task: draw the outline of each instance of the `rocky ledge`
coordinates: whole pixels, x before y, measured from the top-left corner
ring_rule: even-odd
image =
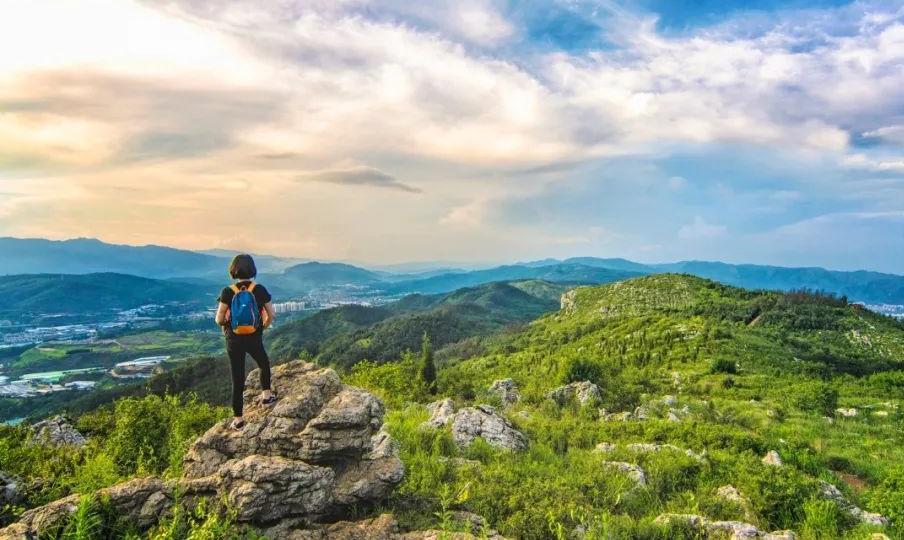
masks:
[[[271,538],[287,538],[322,523],[337,519],[353,506],[358,507],[379,502],[403,479],[404,469],[394,441],[382,428],[384,408],[375,396],[360,389],[343,385],[335,371],[299,361],[277,366],[273,372],[274,390],[281,399],[272,407],[259,405],[260,386],[257,372],[249,374],[246,395],[246,426],[242,431],[231,430],[229,419],[214,426],[191,446],[185,457],[183,478],[166,482],[155,478],[138,479],[103,490],[98,494],[116,509],[121,516],[140,526],[149,527],[169,511],[176,496],[189,505],[203,497],[226,501],[236,510],[239,521],[254,525]],[[18,522],[0,531],[0,539],[30,539],[42,536],[64,523],[75,510],[79,497],[75,495],[26,512]]]

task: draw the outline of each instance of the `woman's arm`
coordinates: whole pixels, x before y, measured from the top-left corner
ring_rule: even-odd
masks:
[[[220,326],[224,326],[229,320],[229,307],[227,304],[220,302],[218,308],[215,318],[216,324]]]
[[[271,302],[267,302],[264,306],[262,321],[263,328],[268,328],[272,324],[275,319],[275,310]]]

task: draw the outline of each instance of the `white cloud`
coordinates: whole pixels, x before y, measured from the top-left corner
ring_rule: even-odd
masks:
[[[863,137],[880,139],[895,144],[904,145],[904,125],[892,125],[880,127],[881,128],[863,133]]]
[[[710,239],[724,235],[727,231],[726,226],[707,223],[701,216],[696,216],[692,223],[683,225],[678,231],[678,237],[685,240],[689,240]]]

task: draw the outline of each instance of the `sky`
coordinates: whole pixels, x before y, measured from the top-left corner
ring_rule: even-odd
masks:
[[[625,257],[646,262],[698,259],[904,273],[904,1],[686,0],[419,1],[387,0],[5,0],[0,17],[0,236],[63,238],[92,237],[123,244],[158,244],[190,249],[226,248],[290,256],[381,263],[427,260],[494,262],[575,256]]]

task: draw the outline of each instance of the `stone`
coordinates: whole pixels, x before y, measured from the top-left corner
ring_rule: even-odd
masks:
[[[716,493],[718,497],[729,502],[735,503],[743,506],[747,504],[747,500],[743,496],[738,489],[731,485],[726,485],[718,488]]]
[[[667,419],[669,422],[676,423],[681,422],[681,418],[680,418],[676,415],[674,411],[669,411],[668,414]]]
[[[22,498],[22,496],[19,479],[0,470],[0,509],[7,505],[16,505]]]
[[[677,525],[682,525],[697,529],[702,529],[707,520],[701,516],[692,514],[684,514],[666,513],[658,516],[654,521],[656,523],[662,525],[670,524]]]
[[[856,417],[858,414],[858,410],[855,408],[839,408],[835,411],[843,417],[847,418]]]
[[[761,531],[754,525],[738,521],[713,521],[703,516],[692,514],[681,514],[668,513],[659,515],[655,520],[656,524],[666,524],[681,525],[705,532],[707,538],[735,540],[749,540],[753,539],[772,540],[797,540],[797,535],[792,531],[777,531],[769,533]]]
[[[601,442],[594,447],[594,452],[599,453],[610,453],[616,449],[616,445],[611,443],[605,442]]]
[[[819,480],[820,490],[824,498],[834,501],[839,507],[843,511],[856,520],[867,525],[882,526],[886,526],[891,523],[887,518],[879,514],[866,511],[851,503],[837,487],[823,480]]]
[[[427,405],[427,409],[430,414],[430,418],[426,422],[422,424],[422,427],[437,429],[441,428],[450,422],[455,413],[454,403],[451,399],[447,398],[445,399],[433,402]]]
[[[576,400],[580,406],[589,405],[599,402],[602,398],[599,387],[594,383],[587,381],[581,381],[562,386],[548,393],[546,397],[556,402],[559,406],[563,406],[572,400]]]
[[[525,450],[528,445],[527,437],[513,427],[510,421],[499,414],[491,406],[482,405],[464,408],[455,413],[452,423],[452,436],[456,444],[462,447],[469,446],[479,437],[484,439],[490,445],[501,449],[513,451]]]
[[[783,462],[779,454],[775,450],[771,450],[762,458],[762,463],[769,466],[783,467]]]
[[[766,533],[762,536],[763,540],[797,540],[798,536],[794,531],[788,530],[780,530]]]
[[[641,486],[646,485],[646,473],[639,465],[623,462],[618,462],[606,461],[601,464],[605,467],[616,469],[618,471],[625,474],[637,484]]]
[[[688,449],[683,449],[671,444],[636,443],[627,445],[627,447],[630,451],[638,453],[650,453],[668,450],[682,453],[700,462],[705,462],[705,456]]]
[[[497,396],[504,407],[508,407],[517,403],[520,399],[520,392],[514,380],[510,378],[494,381],[489,388],[490,394]]]
[[[85,445],[87,441],[83,435],[71,425],[71,421],[63,415],[58,415],[49,419],[36,423],[32,427],[36,441],[57,446],[73,446],[80,447]]]
[[[378,524],[345,526],[341,535],[330,531],[329,526],[308,526],[347,513],[350,507],[359,508],[381,502],[405,475],[396,442],[383,428],[383,405],[375,396],[360,389],[343,385],[334,371],[296,360],[273,368],[274,390],[280,399],[272,408],[259,404],[260,385],[257,372],[249,374],[246,396],[246,426],[241,430],[232,430],[228,419],[215,425],[190,446],[184,458],[182,478],[166,482],[156,478],[137,479],[98,491],[99,496],[109,500],[117,512],[139,528],[148,529],[171,509],[176,492],[188,506],[202,497],[226,501],[236,513],[237,521],[261,527],[269,538],[352,538],[375,539],[391,536],[363,536]],[[74,495],[24,513],[18,523],[0,531],[0,538],[33,538],[65,522],[76,509],[79,497]],[[381,520],[387,533],[396,534],[386,519]]]
[[[661,402],[665,405],[669,407],[673,407],[678,404],[677,403],[677,398],[673,395],[665,395],[661,400]]]
[[[726,536],[732,540],[743,540],[756,539],[761,537],[763,533],[756,527],[750,524],[737,521],[712,521],[704,525],[708,536],[721,537]]]

